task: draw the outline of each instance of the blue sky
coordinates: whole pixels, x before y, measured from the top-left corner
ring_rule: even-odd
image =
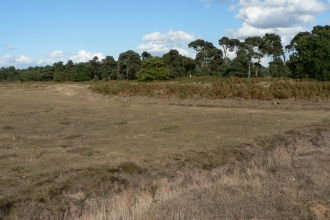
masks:
[[[131,50],[141,53],[145,50],[155,55],[161,55],[172,49],[178,49],[182,55],[194,57],[194,51],[188,48],[187,44],[196,39],[200,38],[211,42],[219,48],[218,41],[223,36],[242,39],[248,36],[262,35],[271,32],[281,35],[285,45],[298,31],[310,31],[314,25],[330,25],[330,0],[124,0],[120,1],[106,0],[1,0],[0,5],[0,67],[14,66],[18,68],[24,68],[31,66],[52,64],[59,61],[67,62],[69,58],[76,62],[84,62],[90,60],[96,55],[101,59],[108,55],[113,56],[116,60],[120,53]]]

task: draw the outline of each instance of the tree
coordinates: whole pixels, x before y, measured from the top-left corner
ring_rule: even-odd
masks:
[[[76,65],[75,79],[75,81],[88,81],[90,79],[88,75],[89,74],[85,63],[80,63]]]
[[[330,25],[324,26],[315,26],[311,33],[307,32],[303,32],[299,33],[291,40],[290,45],[286,46],[286,47],[291,53],[289,60],[288,65],[291,71],[291,76],[295,78],[301,78],[305,77],[312,78],[319,80],[330,80],[330,62],[329,64],[330,56]]]
[[[219,73],[220,67],[224,61],[223,60],[223,53],[220,49],[216,48],[213,48],[208,54],[209,63],[209,67],[211,71],[211,74],[214,75],[217,73]]]
[[[171,50],[167,53],[162,56],[163,61],[164,61],[167,66],[169,70],[169,76],[170,78],[174,78],[184,76],[186,71],[185,67],[184,58],[183,56],[178,53],[180,52],[174,49],[175,50]]]
[[[280,36],[275,34],[269,34],[267,32],[263,38],[264,42],[263,46],[263,50],[266,55],[272,57],[272,61],[269,62],[269,72],[271,76],[275,77],[279,77],[288,76],[289,71],[285,64],[285,60],[286,61],[284,52]],[[280,58],[282,57],[283,59]]]
[[[256,63],[255,61],[253,64],[255,67],[255,77],[258,77],[258,71],[260,66],[261,60],[264,56],[265,54],[264,47],[265,43],[263,39],[261,37],[257,36],[253,37],[249,37],[245,39],[245,44],[248,49],[252,54],[252,58],[256,59]]]
[[[118,60],[118,76],[120,71],[125,71],[126,73],[126,77],[127,81],[129,78],[135,78],[135,74],[139,71],[141,63],[141,59],[139,54],[131,50],[129,50],[125,52],[120,54]]]
[[[100,69],[101,73],[101,77],[104,78],[111,80],[112,79],[116,77],[117,65],[117,63],[112,56],[106,56],[106,58],[104,59],[102,59]]]
[[[247,44],[244,42],[240,42],[235,46],[238,48],[236,52],[236,56],[230,64],[226,73],[226,75],[228,75],[242,77],[246,76],[246,71],[247,73],[248,78],[250,78],[252,61],[251,60],[254,53],[253,49]]]
[[[65,68],[65,65],[63,65],[63,62],[56,62],[58,63],[54,63],[53,66],[55,71],[53,80],[57,82],[70,81],[74,80],[73,79],[73,75],[72,72],[67,72]]]
[[[139,81],[144,81],[163,80],[167,80],[169,71],[164,61],[159,57],[152,57],[154,58],[150,58],[143,61],[142,65],[142,69],[137,73],[137,77]]]
[[[191,58],[190,57],[182,56],[183,60],[183,64],[185,68],[185,73],[181,76],[190,76],[194,75],[196,67],[195,61]]]
[[[153,57],[151,54],[145,51],[143,51],[143,54],[142,52],[141,56],[143,62],[145,60]]]
[[[236,46],[237,45],[239,44],[239,40],[237,39],[229,39],[228,37],[224,37],[219,40],[219,46],[220,44],[223,48],[224,54],[224,63],[226,64],[228,61],[228,56],[229,52],[233,52]]]
[[[89,73],[89,77],[90,79],[94,79],[96,77],[100,79],[102,78],[101,76],[100,67],[101,65],[99,61],[98,62],[98,57],[96,56],[94,56],[94,58],[88,62],[88,64],[87,69]]]
[[[208,67],[209,54],[211,50],[215,48],[213,44],[211,42],[205,41],[201,39],[198,39],[188,44],[189,49],[190,48],[193,48],[197,53],[196,58],[198,58],[197,61],[201,65],[202,69],[204,67]]]

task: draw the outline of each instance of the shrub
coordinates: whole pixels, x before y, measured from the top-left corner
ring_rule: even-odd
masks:
[[[166,65],[162,59],[158,57],[154,57],[146,60],[142,63],[142,67],[143,69],[138,72],[137,76],[139,81],[144,81],[144,82],[148,81],[159,80],[167,80],[168,78],[169,71]]]

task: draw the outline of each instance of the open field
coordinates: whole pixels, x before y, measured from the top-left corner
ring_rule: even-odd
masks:
[[[162,98],[104,95],[90,92],[88,84],[18,84],[0,84],[0,219],[78,219],[173,219],[327,219],[330,215],[330,193],[329,189],[330,171],[327,163],[330,159],[330,101],[324,98],[320,101],[282,100],[182,99],[172,97]]]

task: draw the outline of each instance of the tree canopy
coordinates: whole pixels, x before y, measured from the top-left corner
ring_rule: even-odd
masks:
[[[87,62],[74,63],[71,59],[64,64],[62,61],[56,62],[52,65],[30,67],[23,69],[18,69],[13,66],[5,67],[0,67],[0,82],[11,81],[48,81],[52,80],[57,82],[72,81],[80,81],[105,79],[106,80],[118,80],[122,79],[131,80],[138,79],[141,81],[171,79],[184,76],[201,75],[233,76],[240,77],[257,77],[268,76],[277,77],[310,78],[320,80],[330,80],[330,25],[324,26],[315,26],[311,32],[300,32],[291,40],[289,45],[283,47],[280,36],[272,33],[267,33],[263,36],[250,36],[243,40],[231,39],[225,36],[218,40],[219,48],[216,47],[210,42],[200,39],[194,40],[187,45],[196,51],[196,55],[194,59],[180,54],[178,50],[174,49],[170,50],[161,57],[153,57],[151,53],[143,51],[141,55],[131,49],[120,54],[116,61],[113,56],[107,56],[101,60],[96,56]],[[155,73],[156,69],[162,72],[158,75]],[[268,62],[268,66],[263,66],[264,62]]]

